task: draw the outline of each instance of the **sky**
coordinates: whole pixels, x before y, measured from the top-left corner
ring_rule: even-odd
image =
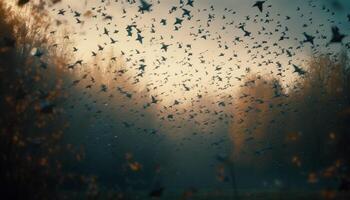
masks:
[[[139,2],[130,4],[126,1],[63,1],[56,5],[52,13],[55,19],[65,22],[78,50],[74,55],[78,58],[83,58],[86,64],[91,57],[92,51],[97,52],[100,57],[108,57],[113,52],[129,71],[133,75],[138,74],[140,64],[146,64],[146,71],[140,79],[140,90],[145,89],[145,85],[157,85],[157,89],[151,90],[155,95],[159,95],[166,105],[173,102],[178,96],[194,97],[197,93],[208,92],[214,97],[220,94],[232,94],[235,88],[239,87],[239,79],[245,76],[248,71],[275,75],[277,71],[276,63],[281,63],[284,71],[280,77],[288,85],[296,78],[291,64],[304,65],[314,52],[327,52],[328,48],[339,50],[339,45],[326,46],[331,36],[331,25],[337,25],[343,33],[349,32],[349,28],[346,15],[350,5],[347,1],[338,1],[342,8],[338,10],[333,1],[302,1],[270,0],[266,2],[262,14],[256,7],[252,7],[254,1],[237,0],[233,1],[194,1],[193,7],[186,5],[182,7],[190,11],[190,21],[186,16],[182,16],[183,12],[180,8],[169,14],[169,10],[174,6],[179,7],[179,2],[169,1],[152,2],[151,11],[141,14],[138,10]],[[112,20],[106,20],[102,17],[81,17],[82,24],[77,24],[71,12],[76,11],[83,14],[95,7],[92,15],[105,13],[113,17]],[[127,36],[126,26],[132,24],[136,25],[144,38],[142,44],[136,40],[137,34],[134,28],[132,37]],[[303,32],[316,37],[315,42],[316,48],[312,49],[309,43],[302,44],[305,39]],[[293,63],[282,49],[295,48],[289,51],[293,53]],[[176,18],[183,19],[182,24],[176,32],[174,23]],[[244,25],[244,29],[252,33],[246,38],[240,25]],[[59,9],[67,10],[66,15],[56,15]],[[160,48],[162,44],[169,45],[166,51]],[[285,37],[289,38],[281,41],[282,32],[286,32]],[[105,47],[102,52],[98,52],[98,45]],[[111,35],[104,35],[104,27],[109,31]],[[265,55],[261,53],[263,48],[270,51]],[[110,38],[119,41],[114,44],[110,44]],[[163,18],[167,21],[167,26],[160,23]],[[213,16],[207,27],[207,22],[209,15]],[[97,9],[101,9],[102,13],[96,13]],[[188,92],[185,87],[192,88]],[[271,21],[262,23],[266,19]],[[345,44],[349,39],[344,39]],[[186,44],[191,47],[186,49]],[[116,29],[119,33],[113,33]],[[178,48],[179,44],[184,48]],[[206,35],[207,39],[201,38]],[[286,20],[287,16],[291,18]]]

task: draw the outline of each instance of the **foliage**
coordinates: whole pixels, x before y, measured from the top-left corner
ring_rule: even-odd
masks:
[[[343,53],[334,58],[327,56],[316,56],[309,62],[307,73],[288,86],[282,87],[280,81],[274,78],[264,77],[253,75],[248,78],[238,93],[238,98],[235,104],[234,113],[238,113],[231,127],[231,136],[233,144],[233,159],[242,166],[247,166],[254,162],[259,163],[254,169],[258,171],[267,171],[273,168],[271,162],[276,163],[281,173],[287,174],[291,177],[296,176],[301,177],[307,182],[321,186],[325,183],[334,181],[339,184],[344,180],[349,180],[349,173],[347,167],[349,163],[347,156],[350,151],[348,144],[350,142],[349,133],[350,129],[349,124],[350,115],[349,86],[350,81],[347,69],[348,62],[347,55]],[[294,172],[290,170],[290,166],[294,168]]]

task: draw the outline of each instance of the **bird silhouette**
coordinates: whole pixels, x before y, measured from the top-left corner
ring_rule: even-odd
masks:
[[[256,3],[251,7],[256,7],[261,11],[259,12],[263,12],[263,3],[264,5],[265,1],[256,1]]]
[[[332,29],[332,37],[330,41],[330,43],[341,43],[342,41],[346,36],[345,34],[341,34],[339,28],[337,26],[333,26]]]

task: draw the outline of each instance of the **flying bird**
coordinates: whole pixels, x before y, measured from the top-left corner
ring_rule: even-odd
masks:
[[[306,71],[302,69],[302,68],[298,66],[293,64],[294,72],[292,73],[297,73],[298,75],[302,75],[306,74]]]
[[[151,10],[152,4],[148,3],[146,0],[140,0],[141,5],[139,7],[139,12],[144,13],[145,11],[150,12]]]
[[[331,43],[341,43],[342,41],[347,35],[343,34],[341,34],[338,27],[337,26],[333,26],[332,29],[332,38],[330,42]]]
[[[315,37],[310,35],[305,32],[303,33],[306,39],[305,38],[304,43],[309,42],[313,45],[314,45],[314,41]]]
[[[143,43],[143,39],[144,37],[138,33],[137,35],[137,39],[136,40],[140,42],[142,44]]]
[[[258,1],[251,7],[256,7],[261,11],[259,12],[263,12],[263,4],[266,2],[264,1]]]

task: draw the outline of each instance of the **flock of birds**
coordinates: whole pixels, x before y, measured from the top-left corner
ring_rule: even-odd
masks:
[[[340,29],[344,22],[350,23],[350,14],[344,19],[337,19],[337,14],[325,5],[319,5],[318,1],[310,0],[295,8],[295,16],[290,16],[275,12],[269,0],[253,2],[250,7],[255,14],[246,16],[238,11],[228,8],[218,11],[212,4],[208,8],[196,7],[198,3],[193,0],[181,0],[168,8],[167,15],[151,15],[158,9],[163,9],[160,1],[140,0],[116,0],[112,1],[102,0],[89,7],[86,2],[85,8],[74,9],[72,5],[65,8],[55,8],[51,11],[58,16],[57,20],[67,20],[75,22],[80,29],[86,29],[90,32],[97,33],[96,41],[103,41],[90,51],[90,55],[81,58],[67,65],[67,69],[74,70],[78,68],[83,71],[83,75],[72,82],[72,87],[80,87],[87,91],[94,88],[98,91],[111,94],[110,99],[112,105],[113,93],[118,92],[122,96],[136,104],[141,103],[141,107],[146,110],[153,105],[157,107],[159,119],[165,123],[176,121],[171,127],[176,130],[185,126],[181,125],[190,121],[201,127],[201,131],[211,130],[223,121],[228,125],[234,116],[228,111],[234,100],[231,88],[235,86],[243,87],[247,85],[244,78],[252,71],[265,71],[272,76],[287,79],[293,74],[298,78],[302,78],[308,71],[299,64],[303,61],[297,57],[308,47],[315,55],[325,49],[332,55],[337,56],[331,49],[338,43],[348,50],[350,46],[345,31]],[[124,66],[117,69],[108,69],[106,73],[110,73],[116,83],[118,78],[125,76],[135,87],[130,90],[123,86],[111,83],[98,85],[95,76],[87,66],[91,65],[91,60],[98,58],[107,62],[116,62],[121,59],[125,61]],[[293,19],[304,23],[298,28],[307,30],[295,36],[293,31],[286,25]],[[313,11],[318,9],[325,16],[329,16],[327,21],[320,23],[312,17]],[[120,56],[108,56],[106,52],[107,48],[120,50]],[[147,94],[143,96],[138,96],[137,87],[146,87]],[[76,46],[72,50],[73,54],[86,51],[83,47]],[[115,15],[109,8],[117,5],[121,12]],[[71,40],[76,33],[64,35],[64,40]],[[154,134],[159,132],[155,129],[148,129],[138,128]],[[135,123],[123,122],[124,127],[132,127]],[[136,111],[130,108],[142,118],[146,116],[140,111]],[[85,36],[84,41],[90,41],[92,36]],[[215,45],[202,49],[202,44]],[[120,25],[122,21],[127,23],[124,27]],[[92,67],[97,68],[100,63],[96,63]],[[168,98],[173,100],[169,103],[165,103]],[[41,52],[36,52],[35,56],[40,56]],[[56,29],[49,33],[55,35]],[[158,34],[164,30],[166,35]],[[286,87],[290,87],[289,83],[285,83]],[[97,110],[96,115],[102,112]],[[88,105],[87,110],[92,110]],[[60,44],[54,44],[55,48]]]

